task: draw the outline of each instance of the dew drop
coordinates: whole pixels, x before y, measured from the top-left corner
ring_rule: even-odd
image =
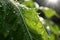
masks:
[[[24,7],[28,10],[30,8],[26,7]]]
[[[44,18],[40,17],[39,16],[39,20],[43,23],[41,24],[45,24],[45,22]]]
[[[43,9],[42,5],[39,9]]]
[[[8,15],[7,13],[6,15]]]
[[[7,32],[4,32],[4,37],[7,37],[9,33],[9,31],[5,31]]]
[[[39,8],[39,4],[35,2],[34,3],[36,8]]]
[[[38,13],[39,16],[41,13]]]
[[[9,33],[9,30],[5,31]]]
[[[47,27],[48,31],[50,29],[48,25]]]
[[[20,3],[18,2],[16,2],[16,5],[20,5]]]
[[[11,40],[13,40],[13,37],[11,37]]]
[[[49,10],[49,8],[47,7],[45,7],[45,10]]]
[[[7,5],[6,3],[5,5]]]
[[[0,5],[1,8],[3,6],[1,5]]]
[[[14,10],[13,13],[16,13]]]
[[[5,16],[2,18],[5,19]]]
[[[28,0],[23,0],[26,1],[30,1]]]
[[[60,34],[60,31],[59,32]]]

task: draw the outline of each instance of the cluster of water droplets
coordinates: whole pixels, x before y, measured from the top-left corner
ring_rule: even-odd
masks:
[[[46,20],[42,17],[39,17],[39,18],[41,22],[44,26],[44,27],[46,30],[49,36],[50,35],[51,35],[50,29],[49,25],[46,24]]]

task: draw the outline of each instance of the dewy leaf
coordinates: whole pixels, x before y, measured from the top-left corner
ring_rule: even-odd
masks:
[[[19,4],[19,3],[12,0],[0,0],[0,6],[1,4],[0,9],[0,40],[48,40],[48,38],[44,28],[38,18],[38,16],[34,9],[29,9],[31,8],[27,9],[26,8],[19,6],[21,5],[16,5],[18,4]]]
[[[30,30],[28,31],[30,31],[36,35],[40,35],[38,36],[37,37],[41,37],[42,36],[43,40],[47,40],[48,40],[46,33],[41,23],[38,18],[38,16],[34,9],[29,8],[31,9],[21,8],[20,9],[20,10],[22,14],[21,15],[25,24],[26,28]],[[36,39],[32,38],[35,40],[42,40],[41,38],[40,39]],[[39,31],[38,32],[38,30],[39,30]],[[30,32],[30,34],[31,34],[31,33]],[[44,33],[45,33],[45,34],[44,35]],[[36,37],[35,37],[35,38],[36,38]]]
[[[41,9],[43,11],[46,18],[50,18],[54,16],[54,15],[59,18],[60,16],[53,10],[49,8],[45,7],[40,7],[40,11]]]
[[[57,24],[56,24],[53,22],[49,20],[46,20],[46,25],[49,25],[51,30],[54,34],[58,34],[59,29]]]

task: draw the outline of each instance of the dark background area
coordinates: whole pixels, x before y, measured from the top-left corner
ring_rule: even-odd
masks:
[[[54,10],[60,15],[60,0],[58,0],[57,4],[51,4],[51,3],[47,5],[47,1],[45,0],[33,0],[36,2],[41,6],[52,8]]]

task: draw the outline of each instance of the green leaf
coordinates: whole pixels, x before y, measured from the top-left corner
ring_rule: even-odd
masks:
[[[18,2],[11,0],[0,0],[0,5],[2,5],[2,7],[0,7],[0,33],[1,37],[0,35],[0,40],[48,40],[48,38],[45,30],[43,26],[39,20],[38,16],[34,9],[28,8],[30,9],[26,9],[26,7],[21,7],[21,6]]]
[[[40,7],[40,11],[41,9],[44,13],[45,17],[49,19],[50,18],[54,16],[54,15],[59,18],[60,18],[60,16],[55,12],[56,11],[46,7]]]

